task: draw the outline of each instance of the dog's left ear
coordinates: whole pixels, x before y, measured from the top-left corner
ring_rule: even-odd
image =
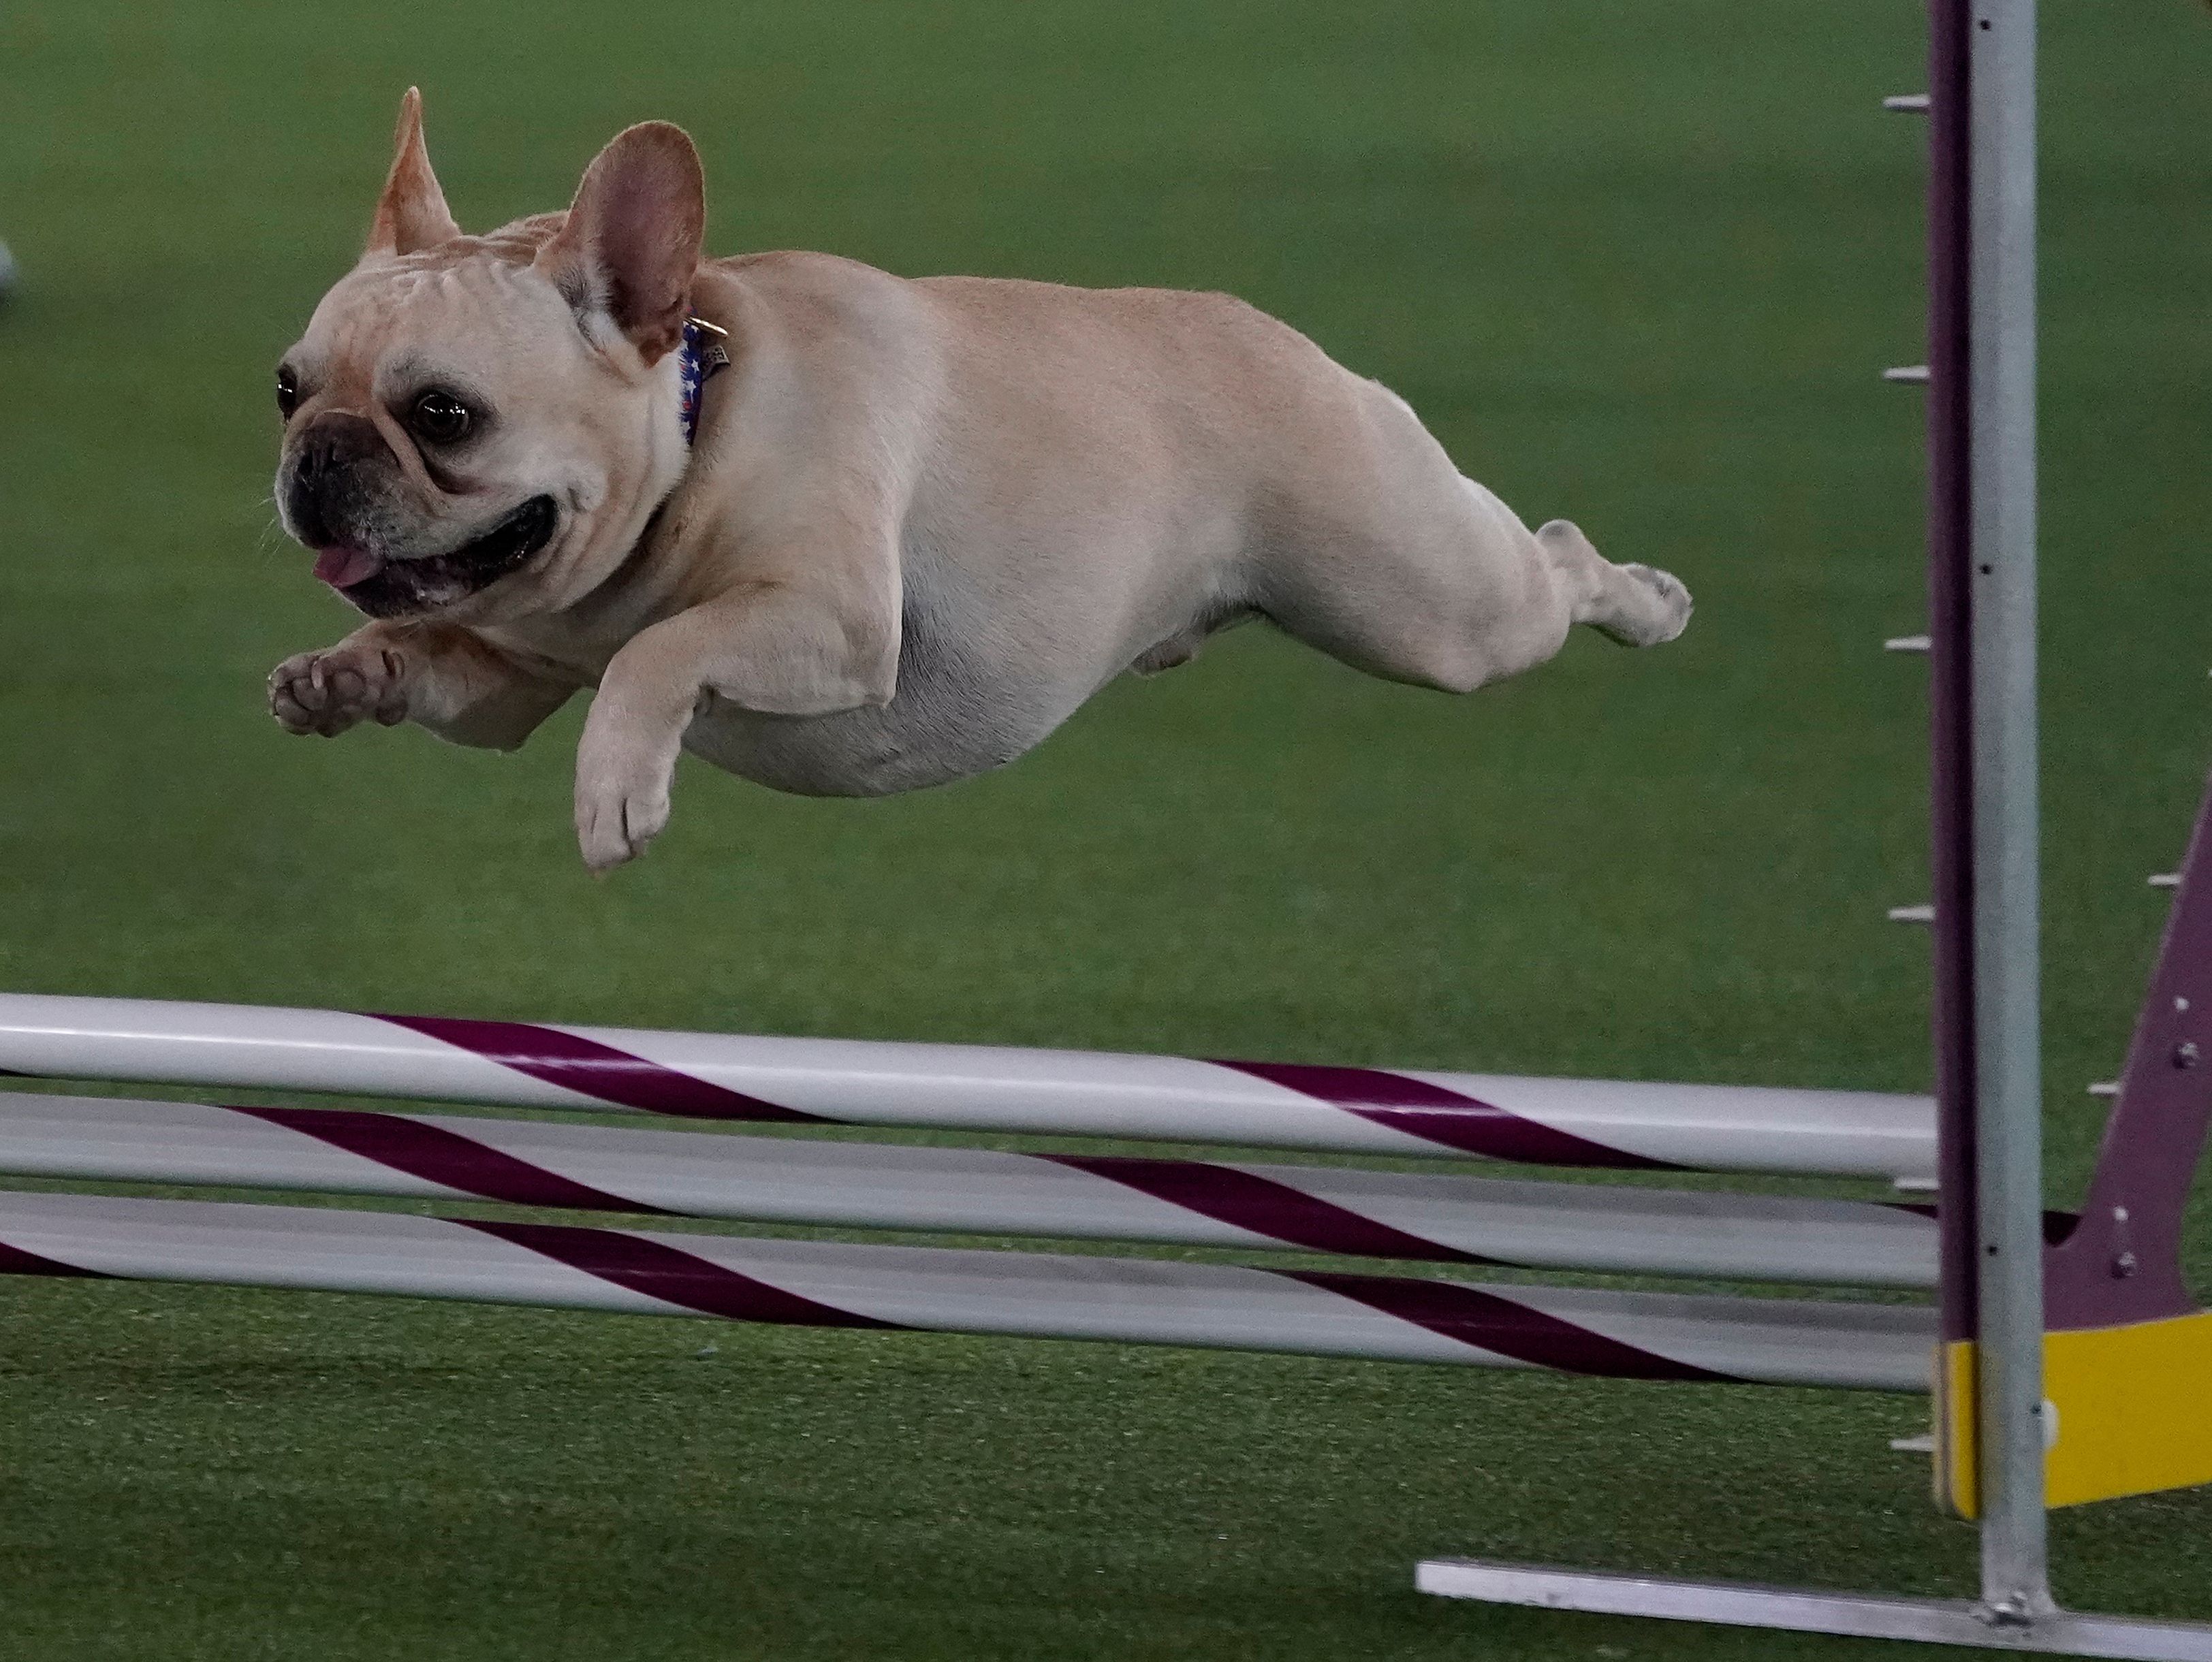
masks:
[[[562,227],[541,250],[534,264],[557,285],[589,329],[594,315],[611,322],[651,365],[673,349],[680,340],[702,246],[705,213],[703,173],[695,146],[684,130],[663,121],[631,126],[611,141],[586,168]]]

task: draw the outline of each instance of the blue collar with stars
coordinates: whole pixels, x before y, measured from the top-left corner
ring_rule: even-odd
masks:
[[[684,321],[679,349],[680,416],[684,440],[688,448],[695,441],[704,383],[731,363],[728,353],[720,343],[728,331],[693,315]]]

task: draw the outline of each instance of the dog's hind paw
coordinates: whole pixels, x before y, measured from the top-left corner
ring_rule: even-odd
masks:
[[[1626,563],[1615,569],[1632,580],[1635,588],[1615,606],[1611,616],[1597,624],[1612,639],[1627,646],[1650,646],[1674,640],[1683,633],[1693,610],[1692,598],[1686,585],[1671,573],[1639,563]]]

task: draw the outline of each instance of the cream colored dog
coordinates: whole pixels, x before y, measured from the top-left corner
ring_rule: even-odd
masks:
[[[665,823],[678,749],[780,790],[815,794],[887,794],[963,778],[1005,763],[1038,743],[1115,674],[1182,664],[1212,632],[1256,616],[1370,674],[1462,693],[1546,662],[1579,622],[1638,646],[1678,635],[1691,599],[1668,573],[1605,561],[1574,525],[1557,519],[1533,533],[1491,492],[1463,476],[1401,398],[1339,366],[1296,331],[1226,295],[952,277],[908,281],[841,258],[790,252],[704,261],[702,173],[687,135],[655,122],[619,134],[588,167],[570,208],[472,238],[459,231],[431,170],[411,89],[365,255],[324,299],[277,374],[286,429],[276,496],[288,531],[318,552],[316,573],[374,620],[334,647],[291,658],[270,677],[271,709],[289,731],[333,735],[363,720],[412,721],[459,743],[512,749],[580,688],[596,688],[577,757],[574,820],[586,864],[599,871],[639,854]],[[690,317],[726,331],[729,367],[706,386],[695,447],[686,448],[679,346]]]

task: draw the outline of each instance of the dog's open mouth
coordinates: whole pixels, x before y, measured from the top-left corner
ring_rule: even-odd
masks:
[[[531,498],[482,536],[447,555],[390,561],[351,547],[335,546],[319,550],[313,573],[368,616],[387,617],[422,612],[457,601],[521,568],[549,543],[558,524],[558,506],[550,495]]]

